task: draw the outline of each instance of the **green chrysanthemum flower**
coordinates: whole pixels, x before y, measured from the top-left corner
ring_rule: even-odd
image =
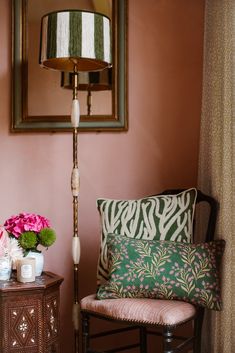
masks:
[[[42,246],[47,247],[51,246],[55,241],[56,239],[56,234],[54,230],[50,228],[45,228],[41,230],[39,234],[39,242]]]
[[[19,242],[20,246],[24,249],[31,249],[36,248],[37,242],[37,237],[35,233],[31,231],[27,231],[27,232],[22,233],[19,239]]]

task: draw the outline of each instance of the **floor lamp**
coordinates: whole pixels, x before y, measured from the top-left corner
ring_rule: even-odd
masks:
[[[80,116],[79,102],[77,98],[78,84],[78,72],[100,71],[111,66],[111,26],[109,18],[101,14],[78,10],[64,10],[50,13],[42,17],[41,24],[40,53],[40,66],[50,69],[58,70],[62,72],[73,72],[73,95],[71,117],[71,126],[73,129],[73,166],[71,178],[71,188],[73,200],[73,230],[72,253],[74,264],[74,305],[73,316],[74,322],[75,346],[74,351],[79,353],[79,307],[78,268],[80,257],[80,245],[78,229],[78,209],[79,187],[78,148],[78,132]]]

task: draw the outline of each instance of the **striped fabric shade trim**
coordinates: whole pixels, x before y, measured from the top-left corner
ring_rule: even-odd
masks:
[[[112,68],[108,68],[101,71],[95,72],[82,72],[78,73],[78,90],[83,90],[88,91],[86,90],[95,91],[100,91],[111,90],[112,88]],[[62,72],[61,77],[61,87],[68,89],[72,89],[73,87],[73,74],[68,72]]]
[[[78,71],[93,71],[102,69],[111,66],[111,28],[110,19],[101,14],[77,10],[66,10],[47,14],[42,18],[41,27],[40,63],[42,66],[63,71],[73,71],[76,62]]]

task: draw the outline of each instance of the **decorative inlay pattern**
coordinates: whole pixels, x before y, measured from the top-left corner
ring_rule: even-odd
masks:
[[[58,302],[56,297],[49,297],[46,305],[47,313],[47,334],[46,332],[47,337],[49,340],[54,338],[57,337],[58,331]]]
[[[13,347],[36,347],[38,343],[37,334],[38,316],[35,309],[38,306],[28,305],[24,302],[25,303],[21,303],[21,307],[9,308],[8,314],[10,326],[10,345]]]

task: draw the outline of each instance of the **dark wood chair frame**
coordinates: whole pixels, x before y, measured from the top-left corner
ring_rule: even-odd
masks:
[[[139,346],[140,353],[147,353],[147,339],[148,335],[152,335],[161,336],[163,339],[163,353],[175,353],[182,352],[186,347],[191,345],[193,349],[193,353],[201,353],[201,335],[204,313],[204,308],[198,306],[196,314],[194,317],[178,325],[171,326],[155,325],[149,325],[143,326],[142,322],[141,325],[133,324],[129,321],[120,321],[106,317],[85,310],[81,310],[82,332],[82,353],[112,353],[124,351],[128,351]],[[90,349],[90,342],[95,339],[128,331],[137,330],[139,330],[139,340],[137,343],[126,345],[120,347],[107,350],[98,351]],[[216,200],[210,196],[206,195],[199,190],[197,190],[197,196],[196,203],[206,202],[209,206],[209,211],[207,227],[205,239],[206,242],[212,241],[214,237],[217,216],[218,204]],[[121,324],[128,325],[128,327],[123,327],[116,329],[108,330],[94,334],[90,334],[90,319],[91,317],[114,322]],[[174,330],[179,327],[191,321],[194,321],[194,326],[193,335],[189,337],[178,336],[174,335]],[[162,194],[176,194],[183,191],[182,189],[164,191]],[[172,344],[175,340],[180,342],[174,349]],[[161,332],[157,332],[152,329],[154,328],[162,328]]]

